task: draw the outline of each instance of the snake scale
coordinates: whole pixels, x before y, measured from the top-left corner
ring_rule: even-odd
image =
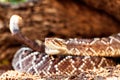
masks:
[[[116,65],[114,64],[116,63],[112,60],[104,57],[115,57],[120,56],[120,33],[110,36],[106,38],[102,38],[84,39],[76,39],[78,38],[70,39],[66,40],[58,38],[46,38],[44,42],[42,42],[39,44],[33,41],[32,41],[21,33],[19,29],[19,25],[22,21],[22,19],[21,17],[17,15],[13,15],[10,20],[10,30],[14,38],[21,43],[26,45],[28,47],[24,47],[18,50],[15,55],[12,62],[12,65],[15,70],[32,73],[33,74],[37,74],[43,77],[47,76],[58,75],[69,75],[77,73],[84,72],[88,70],[93,70],[97,68]]]

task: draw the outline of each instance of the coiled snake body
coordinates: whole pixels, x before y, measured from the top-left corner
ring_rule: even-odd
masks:
[[[116,64],[109,58],[103,58],[106,57],[110,56],[115,57],[120,56],[120,33],[119,33],[116,35],[110,36],[107,38],[103,38],[85,39],[76,39],[78,38],[66,40],[57,38],[46,38],[45,41],[40,44],[38,44],[32,41],[26,37],[20,32],[18,27],[21,20],[21,19],[19,16],[15,15],[13,15],[10,20],[10,28],[11,32],[15,39],[22,43],[27,45],[28,47],[20,48],[22,49],[18,50],[14,57],[12,64],[15,70],[23,71],[28,72],[35,74],[38,74],[43,77],[45,76],[60,75],[64,75],[62,74],[69,75],[82,72],[89,70],[93,70],[97,68],[108,66],[112,66]],[[28,48],[29,46],[31,48]]]

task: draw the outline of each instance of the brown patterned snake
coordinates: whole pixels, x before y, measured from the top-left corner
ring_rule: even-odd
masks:
[[[88,56],[104,56],[108,57],[113,56],[111,57],[116,57],[120,56],[120,33],[116,34],[118,35],[109,36],[108,38],[102,38],[86,39],[78,39],[76,38],[67,40],[56,38],[46,38],[45,41],[45,48],[46,46],[45,50],[47,54],[54,55],[73,55],[86,56],[90,55]]]
[[[57,38],[46,38],[44,42],[40,44],[36,44],[38,43],[32,41],[23,35],[22,34],[19,30],[19,24],[22,20],[22,18],[16,15],[13,15],[10,20],[10,30],[11,32],[13,37],[20,42],[28,46],[28,47],[20,48],[22,49],[18,50],[14,57],[12,64],[15,70],[29,72],[34,74],[38,74],[43,77],[46,76],[58,75],[62,74],[69,75],[82,72],[89,70],[94,70],[92,69],[108,66],[112,66],[116,64],[112,61],[112,60],[108,58],[100,57],[101,56],[111,56],[113,57],[120,56],[120,33],[119,33],[116,35],[110,36],[107,38],[103,38],[85,39],[76,39],[78,38],[66,40]],[[31,48],[28,48],[29,46]]]

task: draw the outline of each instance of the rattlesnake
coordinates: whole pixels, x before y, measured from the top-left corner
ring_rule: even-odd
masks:
[[[90,70],[94,70],[94,69],[102,67],[111,66],[115,65],[115,62],[108,58],[104,58],[107,56],[113,57],[120,56],[120,48],[119,50],[120,44],[120,33],[116,34],[117,35],[110,36],[107,38],[103,38],[85,39],[76,39],[78,38],[66,40],[58,38],[46,38],[44,42],[42,42],[39,44],[30,40],[30,39],[26,37],[20,32],[19,28],[19,24],[22,20],[22,18],[16,15],[13,15],[10,20],[10,30],[14,38],[23,44],[24,44],[29,47],[24,47],[18,50],[15,55],[12,62],[12,65],[15,70],[32,73],[33,74],[37,74],[43,77],[55,75],[68,75],[75,74],[83,72]]]

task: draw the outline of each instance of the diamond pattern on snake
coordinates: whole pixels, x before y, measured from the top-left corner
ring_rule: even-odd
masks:
[[[108,37],[104,38],[83,39],[77,39],[77,38],[65,40],[66,39],[54,38],[45,38],[45,41],[39,44],[31,40],[27,37],[23,35],[19,29],[19,25],[21,21],[22,23],[22,19],[21,17],[17,15],[13,15],[10,19],[10,30],[12,34],[13,37],[22,44],[25,44],[27,47],[20,48],[16,53],[13,59],[12,64],[13,68],[16,70],[24,72],[28,72],[33,74],[37,74],[41,76],[42,77],[56,75],[71,75],[77,73],[84,72],[89,70],[93,70],[101,67],[112,66],[116,65],[116,63],[112,60],[105,57],[115,57],[120,56],[120,33],[116,34],[117,35],[112,35]]]

